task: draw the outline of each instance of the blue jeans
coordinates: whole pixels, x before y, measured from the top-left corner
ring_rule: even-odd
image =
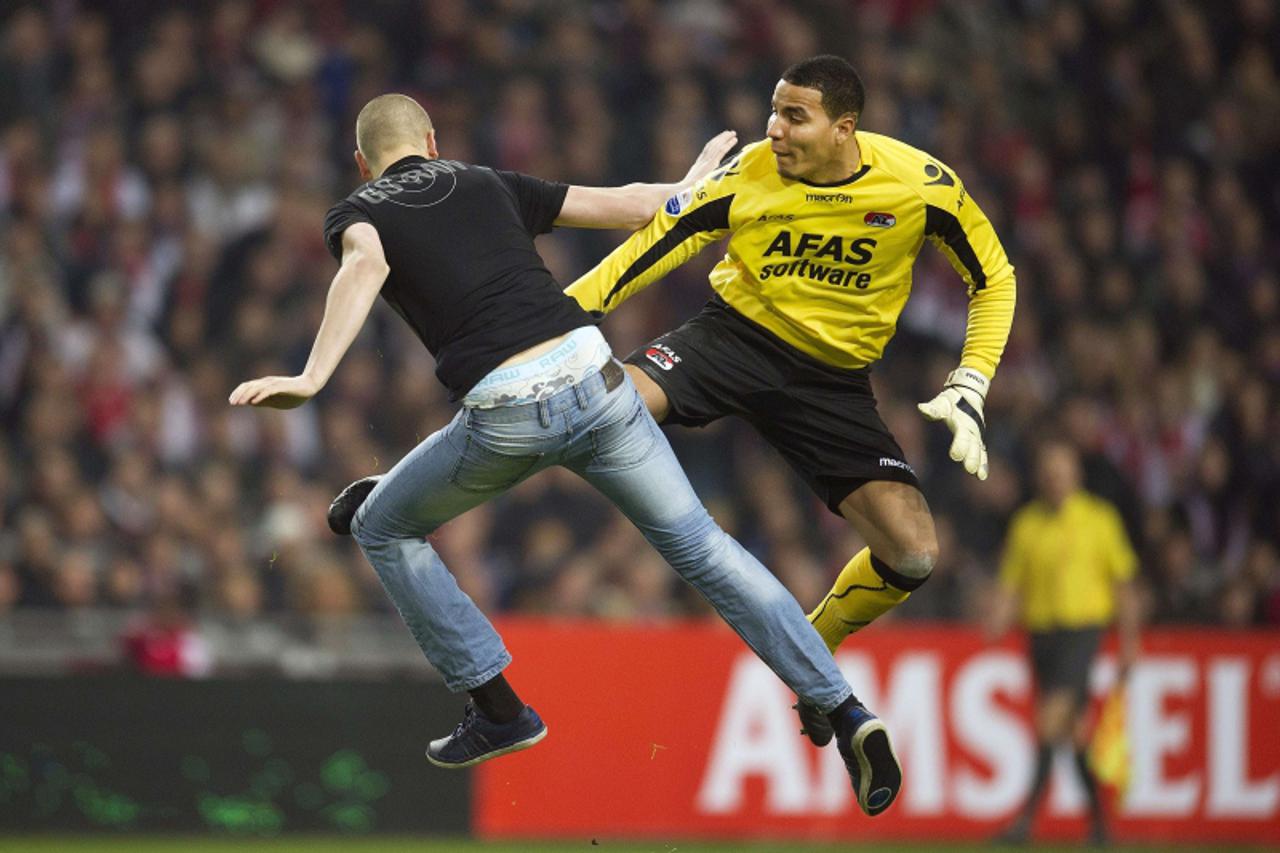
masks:
[[[451,423],[423,441],[383,477],[356,513],[351,531],[425,654],[453,691],[467,691],[491,680],[509,664],[511,657],[491,623],[458,585],[425,537],[453,518],[554,464],[569,468],[610,499],[687,582],[694,586],[770,668],[801,698],[824,711],[832,710],[852,692],[797,602],[765,567],[715,524],[695,494],[668,443],[628,376],[610,392],[599,372],[539,403],[487,409],[463,408]]]

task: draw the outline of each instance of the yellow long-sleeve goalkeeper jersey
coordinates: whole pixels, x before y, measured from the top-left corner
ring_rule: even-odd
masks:
[[[779,176],[768,140],[747,145],[735,160],[669,201],[653,220],[567,289],[585,309],[608,312],[719,238],[731,233],[727,253],[710,274],[711,286],[732,308],[801,351],[838,368],[860,368],[880,359],[911,290],[912,267],[926,237],[936,244],[968,284],[971,299],[962,364],[993,376],[1008,337],[1015,301],[1014,271],[991,225],[953,171],[924,152],[886,136],[857,131],[862,164],[850,178],[835,185],[816,185]]]

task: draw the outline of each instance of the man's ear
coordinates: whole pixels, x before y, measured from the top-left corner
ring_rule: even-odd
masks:
[[[837,120],[834,125],[836,136],[836,141],[842,145],[855,132],[858,116],[856,113],[846,113]]]
[[[367,161],[361,152],[357,149],[354,153],[354,158],[362,179],[366,181],[372,180],[374,176],[370,167]]]
[[[425,139],[429,158],[436,159],[439,155],[437,149],[434,128],[426,133]]]

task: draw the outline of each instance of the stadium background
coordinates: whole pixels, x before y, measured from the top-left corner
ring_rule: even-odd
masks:
[[[776,2],[772,0],[315,2],[6,3],[0,19],[0,655],[3,699],[0,828],[99,828],[128,788],[120,725],[131,720],[141,745],[160,726],[185,759],[236,748],[222,784],[248,791],[233,803],[155,806],[118,825],[143,829],[218,825],[207,814],[240,815],[250,831],[395,829],[366,795],[390,769],[367,764],[390,736],[411,756],[455,715],[352,542],[329,535],[322,512],[345,482],[382,469],[452,415],[420,344],[382,307],[318,400],[294,413],[230,410],[225,397],[240,379],[301,368],[335,267],[319,237],[324,210],[359,181],[350,158],[354,113],[372,95],[400,90],[420,98],[436,122],[442,155],[588,185],[678,178],[708,136],[729,126],[745,141],[762,136],[773,82],[789,62],[822,51],[847,56],[865,77],[869,103],[860,125],[925,148],[957,171],[993,221],[1018,271],[1019,303],[1012,336],[988,403],[992,477],[982,485],[946,459],[947,431],[928,427],[914,410],[955,363],[966,319],[964,288],[938,252],[922,252],[911,301],[875,382],[882,413],[920,475],[937,518],[943,557],[931,581],[874,631],[907,647],[937,630],[968,643],[982,617],[1008,516],[1030,494],[1028,442],[1046,424],[1062,425],[1084,453],[1089,487],[1117,503],[1142,556],[1141,588],[1147,622],[1249,663],[1244,694],[1264,758],[1240,772],[1269,790],[1280,764],[1274,724],[1280,640],[1280,291],[1280,15],[1271,1]],[[439,531],[435,542],[462,586],[487,611],[553,627],[569,619],[601,620],[644,643],[709,613],[617,514],[570,476],[549,472]],[[810,604],[861,542],[813,499],[749,428],[732,422],[668,435],[713,514]],[[706,300],[711,249],[611,317],[604,331],[620,354],[678,323]],[[345,784],[256,826],[281,774],[262,776],[289,725],[279,697],[316,731],[290,748]],[[559,231],[538,241],[552,271],[567,284],[620,241],[621,234]],[[409,828],[465,832],[468,783],[428,776],[433,798],[461,788],[456,823]],[[236,706],[245,712],[220,734],[179,711]],[[334,770],[315,739],[375,740]],[[363,706],[399,710],[361,736],[350,731]],[[1276,842],[1280,816],[1273,803],[1259,827],[1233,837]],[[217,789],[218,770],[192,761],[180,778]],[[197,685],[123,678],[135,672],[206,678]],[[852,815],[807,835],[862,831],[867,825]],[[517,683],[534,698],[541,672],[520,672]],[[998,826],[990,821],[956,831],[969,838]],[[676,662],[656,683],[682,684]],[[128,772],[146,777],[144,750]],[[309,701],[332,710],[317,722]]]

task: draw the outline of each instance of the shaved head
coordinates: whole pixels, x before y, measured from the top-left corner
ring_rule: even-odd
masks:
[[[392,150],[405,147],[419,148],[425,155],[428,149],[425,137],[434,130],[431,121],[426,111],[413,99],[405,95],[392,93],[379,96],[367,103],[359,113],[356,123],[356,137],[358,150],[370,164],[384,164],[383,154]]]

